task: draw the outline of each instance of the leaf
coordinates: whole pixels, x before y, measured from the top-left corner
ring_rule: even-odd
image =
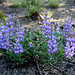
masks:
[[[41,34],[39,32],[35,31],[33,32],[36,33],[37,35]]]

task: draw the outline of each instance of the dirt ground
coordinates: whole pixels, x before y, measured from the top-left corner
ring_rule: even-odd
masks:
[[[72,61],[72,60],[64,62],[64,60],[61,64],[61,62],[56,65],[57,66],[53,68],[51,65],[47,64],[43,66],[38,62],[39,68],[38,70],[36,63],[35,64],[31,63],[30,62],[30,66],[26,66],[26,64],[19,66],[20,65],[14,66],[11,62],[4,59],[3,60],[1,55],[0,57],[0,75],[75,75],[75,61]],[[11,4],[7,2],[6,3],[0,4],[0,11],[2,11],[6,17],[7,13],[8,14],[13,16],[14,19],[13,20],[15,23],[17,19],[19,19],[21,26],[25,27],[25,29],[29,29],[30,31],[34,26],[35,30],[37,30],[42,26],[42,22],[41,24],[42,19],[38,16],[38,19],[35,18],[34,21],[32,18],[28,18],[22,17],[26,14],[25,11],[26,8],[17,8],[9,6],[11,5]],[[65,5],[58,8],[51,8],[46,2],[48,1],[44,1],[43,3],[46,9],[50,12],[54,12],[54,14],[52,16],[53,19],[51,20],[59,24],[60,27],[61,25],[61,23],[65,20],[67,16],[71,17],[72,24],[75,25],[75,2],[74,4],[73,0],[63,0],[61,1],[66,1]],[[0,17],[0,25],[3,25],[2,20]],[[42,13],[42,11],[39,12]]]

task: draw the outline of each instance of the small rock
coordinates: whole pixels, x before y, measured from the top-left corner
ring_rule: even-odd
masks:
[[[26,69],[24,68],[23,67],[22,72],[26,72]]]

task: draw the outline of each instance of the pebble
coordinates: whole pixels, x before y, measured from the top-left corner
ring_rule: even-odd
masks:
[[[26,69],[24,68],[23,67],[22,72],[26,72]]]

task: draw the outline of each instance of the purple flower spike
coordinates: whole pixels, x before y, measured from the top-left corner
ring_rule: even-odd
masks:
[[[71,33],[72,28],[71,24],[72,22],[70,20],[70,16],[67,21],[66,19],[65,22],[67,23],[64,24],[63,31],[64,34],[63,34],[65,38],[66,42],[64,50],[66,52],[64,54],[66,58],[71,59],[71,58],[75,53],[74,54],[75,50],[75,38],[73,37],[71,37],[71,35],[72,31]],[[73,35],[73,34],[72,33],[72,35]]]
[[[48,21],[47,16],[48,14],[46,10],[45,12],[45,18],[44,16],[45,20],[41,23],[45,24],[42,26],[43,33],[42,31],[42,35],[46,37],[47,40],[48,38],[47,46],[49,55],[50,54],[52,54],[56,52],[57,51],[58,51],[57,47],[58,45],[56,41],[56,38],[58,37],[54,36],[55,31],[52,30],[54,30],[52,26],[51,28],[51,23],[52,22]]]

